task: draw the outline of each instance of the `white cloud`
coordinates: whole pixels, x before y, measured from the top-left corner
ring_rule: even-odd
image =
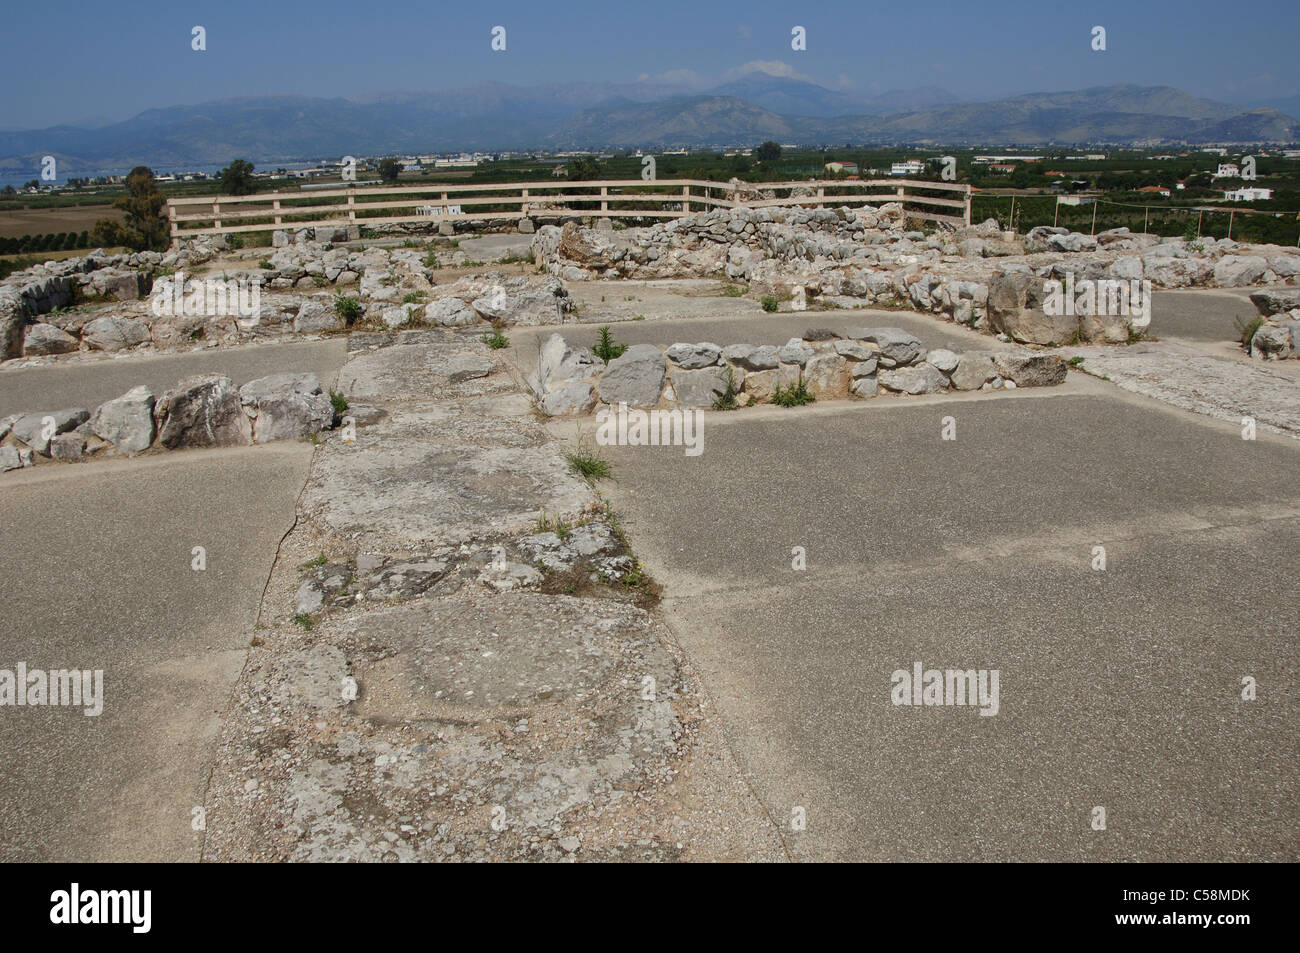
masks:
[[[684,68],[671,70],[657,74],[641,73],[636,78],[638,82],[648,82],[672,86],[679,86],[693,88],[697,88],[705,84],[704,78],[694,70]]]
[[[775,60],[754,60],[728,70],[724,74],[724,79],[736,79],[741,77],[758,73],[775,77],[788,78],[808,82],[816,82],[811,77],[800,73],[784,62]]]

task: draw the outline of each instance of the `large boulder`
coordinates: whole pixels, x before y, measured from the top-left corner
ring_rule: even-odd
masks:
[[[879,385],[887,390],[916,395],[921,394],[942,392],[949,387],[948,378],[935,367],[926,362],[912,366],[893,369],[882,369],[878,374]]]
[[[750,396],[752,402],[757,403],[770,400],[778,387],[788,389],[796,386],[800,378],[800,368],[796,365],[780,365],[773,369],[746,372],[744,380],[744,392]]]
[[[1268,267],[1267,259],[1256,256],[1244,256],[1226,255],[1214,265],[1213,275],[1215,284],[1221,287],[1242,287],[1259,283]]]
[[[1040,282],[1033,275],[1021,272],[1011,272],[996,274],[989,283],[987,305],[989,315],[994,319],[1023,310],[1026,306],[1031,287]]]
[[[778,348],[772,346],[755,346],[746,344],[728,345],[723,350],[723,355],[726,360],[747,371],[762,371],[776,369],[780,363]]]
[[[1042,252],[1048,250],[1047,240],[1053,236],[1069,234],[1069,230],[1063,227],[1055,226],[1038,226],[1031,229],[1025,236],[1025,246],[1027,251],[1031,253]],[[994,223],[990,236],[997,235],[1001,228]]]
[[[473,325],[479,322],[479,315],[467,304],[458,297],[445,297],[432,302],[425,307],[424,318],[427,324],[445,327],[461,327]]]
[[[243,408],[240,395],[229,378],[218,374],[204,374],[183,379],[172,389],[165,392],[157,401],[154,412],[159,444],[168,448],[230,446],[252,444],[252,425]]]
[[[50,441],[49,450],[50,456],[55,460],[66,463],[79,462],[83,459],[86,446],[86,437],[80,432],[76,430],[54,436]]]
[[[1266,325],[1262,325],[1256,331],[1250,342],[1249,351],[1252,357],[1263,360],[1267,359],[1272,360],[1289,358],[1293,352],[1291,331],[1285,327]]]
[[[114,352],[138,346],[151,340],[147,325],[133,319],[115,316],[107,316],[90,321],[82,328],[82,339],[91,349],[109,352]]]
[[[24,334],[23,353],[28,356],[51,355],[74,352],[80,348],[76,338],[51,324],[38,323],[29,326]]]
[[[1290,278],[1300,275],[1300,256],[1292,255],[1280,255],[1269,259],[1269,269],[1282,278]]]
[[[588,348],[571,348],[559,333],[551,335],[539,351],[537,368],[528,376],[528,384],[535,394],[541,411],[551,416],[586,413],[594,406],[593,382],[604,366]]]
[[[73,408],[54,411],[23,414],[12,423],[12,434],[36,453],[48,457],[51,437],[73,430],[89,419],[89,411],[82,408]]]
[[[27,319],[27,311],[22,299],[14,290],[0,287],[0,361],[21,356],[24,339],[24,329]]]
[[[509,293],[491,293],[471,300],[471,307],[486,320],[506,326],[530,326],[562,323],[564,314],[573,307],[567,295],[558,295],[550,290],[534,288],[525,288]]]
[[[1020,387],[1035,386],[1054,386],[1064,382],[1067,372],[1067,365],[1058,356],[1027,353],[999,353],[994,357],[1000,375]]]
[[[87,278],[87,292],[94,295],[119,301],[137,300],[143,295],[148,293],[153,283],[147,273],[114,268],[94,270]]]
[[[803,377],[808,390],[819,400],[841,399],[847,396],[849,388],[849,378],[846,359],[835,352],[823,352],[808,358],[804,367]]]
[[[951,384],[955,389],[965,391],[979,390],[986,383],[998,376],[998,371],[992,355],[986,352],[968,351],[959,355],[956,366],[950,376]]]
[[[6,472],[10,470],[18,469],[32,465],[32,454],[30,450],[22,450],[9,446],[0,446],[0,473]]]
[[[301,305],[293,323],[294,333],[324,333],[342,330],[346,327],[346,320],[336,313],[332,298],[326,295],[308,297]]]
[[[593,387],[594,379],[573,379],[555,383],[552,388],[539,398],[538,405],[541,411],[550,416],[556,416],[587,413],[594,406],[596,399]]]
[[[677,404],[687,407],[711,407],[719,397],[725,393],[728,377],[728,367],[715,365],[694,369],[686,369],[675,365],[670,376]],[[743,380],[743,370],[732,369],[732,378],[738,390]]]
[[[144,451],[152,444],[155,433],[154,411],[155,399],[148,387],[141,384],[120,397],[100,405],[90,420],[90,429],[97,436],[113,445],[118,451],[129,455]]]
[[[559,333],[553,333],[542,346],[539,351],[537,366],[527,381],[536,393],[541,394],[552,388],[556,383],[573,379],[587,379],[599,374],[604,366],[588,348],[572,348]]]
[[[674,365],[686,370],[690,370],[710,367],[721,363],[722,349],[716,345],[709,343],[676,343],[667,349],[666,355],[669,361]]]
[[[921,341],[911,333],[898,328],[886,327],[884,328],[858,328],[849,330],[846,334],[847,338],[874,343],[879,347],[881,365],[885,367],[909,365],[921,359],[926,354]]]
[[[1046,237],[1045,243],[1047,251],[1078,252],[1096,251],[1098,244],[1096,237],[1071,232],[1064,234],[1053,234]]]
[[[1267,316],[1288,312],[1300,307],[1300,288],[1275,288],[1250,293],[1249,298],[1256,307],[1259,314]]]
[[[599,382],[600,399],[607,404],[625,403],[630,406],[647,407],[653,406],[659,402],[666,375],[664,356],[657,346],[647,344],[629,346],[622,356],[610,362]]]
[[[993,304],[994,292],[990,291],[990,325],[1018,342],[1042,345],[1058,345],[1076,342],[1080,334],[1080,316],[1061,313],[1051,314],[1040,308],[1011,309],[1000,306],[995,309]]]
[[[239,392],[242,404],[256,415],[253,420],[253,441],[258,443],[305,438],[331,427],[334,421],[333,405],[314,374],[283,372],[250,381],[241,387]]]
[[[957,366],[959,359],[958,354],[948,349],[935,349],[928,352],[926,361],[944,373],[951,375]]]

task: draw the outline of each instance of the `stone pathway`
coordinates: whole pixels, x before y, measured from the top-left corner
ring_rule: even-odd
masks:
[[[1198,348],[1174,342],[1154,342],[1129,348],[1086,347],[1057,349],[1062,358],[1083,357],[1082,369],[1095,376],[1107,378],[1120,388],[1218,419],[1239,423],[1245,415],[1255,418],[1258,428],[1300,438],[1300,371],[1295,362],[1260,362],[1211,356]]]
[[[339,377],[360,422],[354,444],[335,433],[319,451],[300,504],[298,527],[285,539],[263,603],[257,637],[222,734],[207,800],[209,822],[202,856],[207,860],[450,861],[519,859],[780,860],[786,855],[772,824],[738,772],[698,686],[653,607],[653,591],[640,577],[591,487],[568,470],[561,443],[548,436],[503,366],[475,335],[429,332],[401,335],[354,351]],[[566,524],[538,533],[539,510]]]

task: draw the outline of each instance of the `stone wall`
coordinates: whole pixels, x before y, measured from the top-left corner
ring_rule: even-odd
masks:
[[[563,282],[552,276],[508,276],[499,272],[468,275],[444,284],[436,283],[437,271],[424,266],[424,254],[416,250],[373,248],[355,252],[311,240],[279,247],[268,261],[273,267],[194,274],[229,249],[221,236],[187,241],[165,254],[150,252],[111,256],[96,251],[84,257],[42,263],[0,281],[0,360],[57,355],[82,351],[117,352],[136,349],[192,347],[197,344],[238,343],[272,336],[333,333],[348,329],[349,323],[335,305],[336,294],[356,298],[360,313],[355,320],[392,329],[411,326],[460,327],[491,323],[506,326],[563,323],[575,309]],[[183,279],[185,297],[203,281],[215,280],[255,286],[259,293],[256,314],[242,314],[233,305],[220,313],[155,313],[150,292],[172,298],[171,286]]]
[[[0,472],[33,465],[39,456],[62,462],[77,462],[91,455],[137,454],[154,447],[168,450],[195,447],[237,446],[309,437],[339,423],[331,400],[313,374],[278,373],[235,387],[230,378],[215,373],[184,378],[157,398],[147,387],[139,385],[118,398],[103,403],[92,412],[82,407],[17,414],[0,420]]]
[[[1054,227],[1037,227],[1021,239],[1007,240],[994,220],[966,228],[943,227],[930,234],[905,230],[901,206],[888,205],[874,209],[720,209],[649,227],[615,232],[569,224],[540,228],[532,244],[534,259],[567,282],[598,278],[712,278],[746,283],[751,294],[789,298],[800,288],[808,298],[850,308],[902,304],[990,333],[1027,344],[1128,343],[1142,330],[1123,314],[1106,321],[1044,314],[1041,305],[1045,282],[1073,276],[1075,280],[1150,281],[1153,288],[1273,286],[1300,282],[1300,254],[1290,247],[1245,245],[1225,239],[1186,240],[1133,233],[1124,227],[1089,236]]]
[[[1263,321],[1245,346],[1251,357],[1259,360],[1300,359],[1300,289],[1271,289],[1266,291],[1252,293],[1250,297]]]
[[[666,349],[647,344],[632,345],[606,365],[588,348],[572,348],[558,332],[547,339],[527,380],[541,412],[553,416],[588,413],[600,404],[640,407],[711,407],[730,385],[740,406],[770,402],[777,388],[794,388],[801,380],[816,400],[869,399],[881,394],[916,394],[1054,385],[1064,382],[1067,370],[1059,358],[1025,350],[1002,352],[927,350],[915,336],[898,328],[855,328],[843,334],[816,328],[780,347],[742,344],[678,343]]]

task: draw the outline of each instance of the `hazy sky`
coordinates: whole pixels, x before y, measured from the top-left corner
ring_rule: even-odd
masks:
[[[0,128],[37,128],[92,119],[119,120],[151,108],[273,93],[344,96],[388,90],[452,88],[492,80],[516,84],[627,80],[668,74],[706,85],[755,60],[835,88],[864,92],[938,85],[967,99],[1125,83],[1177,86],[1199,96],[1241,103],[1300,94],[1300,0],[1256,0],[1227,4],[1205,0],[1095,0],[1061,3],[1051,0],[912,0],[797,3],[765,0],[648,0],[476,2],[229,0],[220,3],[46,0],[5,5],[3,24],[4,97],[0,102]],[[1107,52],[1091,51],[1091,29],[1098,24],[1107,29]],[[191,51],[191,28],[206,27],[207,51]],[[791,27],[806,27],[807,51],[791,50]],[[507,51],[492,52],[490,30],[505,26]]]

